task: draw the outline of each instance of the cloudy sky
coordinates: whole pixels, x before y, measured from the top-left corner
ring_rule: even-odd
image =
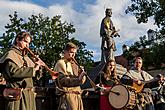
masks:
[[[101,43],[101,39],[99,34],[100,24],[102,19],[105,15],[105,10],[107,7],[111,7],[113,12],[112,19],[116,28],[120,30],[119,34],[122,36],[119,38],[115,38],[115,41],[117,46],[117,50],[114,55],[118,55],[122,54],[122,50],[121,48],[123,44],[129,45],[129,46],[138,40],[139,36],[145,35],[148,29],[153,29],[157,28],[153,25],[153,21],[151,18],[147,24],[137,24],[135,17],[129,14],[125,14],[125,11],[131,0],[0,0],[0,35],[1,37],[5,30],[4,26],[8,23],[9,23],[9,14],[14,14],[14,11],[17,11],[20,18],[26,19],[33,14],[37,15],[40,13],[44,14],[46,16],[52,17],[56,15],[61,15],[63,21],[67,21],[68,23],[72,23],[75,27],[76,28],[76,32],[70,36],[74,37],[80,41],[85,42],[87,45],[86,49],[93,51],[94,53],[94,60],[96,61],[100,60],[100,55],[101,51],[100,47]]]

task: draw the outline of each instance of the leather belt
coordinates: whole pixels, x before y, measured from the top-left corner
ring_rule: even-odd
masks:
[[[25,88],[22,90],[30,91],[34,91],[34,89],[32,88]]]
[[[65,93],[72,94],[80,94],[80,92],[78,91],[68,91]]]

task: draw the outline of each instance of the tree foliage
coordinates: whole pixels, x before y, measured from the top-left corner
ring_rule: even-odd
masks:
[[[159,30],[159,35],[156,35],[156,39],[150,41],[146,39],[146,36],[141,37],[139,38],[140,40],[136,42],[130,47],[130,51],[131,51],[138,52],[143,57],[144,61],[144,65],[147,70],[149,66],[153,66],[156,68],[161,68],[162,63],[165,63],[165,53],[164,49],[165,45],[164,41],[165,33],[165,1],[163,0],[131,0],[131,5],[127,7],[126,11],[126,14],[129,13],[133,14],[136,18],[138,23],[147,23],[149,18],[153,18],[154,20],[154,24],[158,26]],[[129,52],[131,53],[133,52]],[[160,42],[157,42],[158,41]]]
[[[138,56],[141,56],[143,59],[143,65],[146,70],[148,70],[150,66],[151,67],[153,68],[151,69],[158,69],[162,68],[162,64],[164,63],[165,65],[165,41],[163,37],[159,37],[162,39],[156,39],[153,41],[148,41],[146,38],[146,36],[142,36],[144,37],[139,37],[139,41],[137,41],[133,44],[131,46],[127,55],[127,57],[133,56],[135,56],[130,58],[133,58],[131,59],[132,61],[134,57]]]
[[[86,45],[84,42],[79,41],[69,36],[76,31],[73,25],[69,23],[61,21],[61,16],[57,15],[51,18],[47,17],[40,13],[39,15],[31,15],[25,22],[25,19],[19,18],[17,12],[15,12],[14,15],[9,15],[10,20],[10,24],[5,25],[6,31],[1,38],[0,43],[2,47],[0,49],[2,53],[0,53],[0,56],[11,46],[12,42],[15,37],[16,34],[23,30],[27,31],[28,32],[32,35],[33,39],[32,43],[30,44],[30,48],[36,53],[40,56],[40,57],[49,67],[53,67],[58,59],[60,59],[64,48],[65,44],[71,41],[72,42],[79,46],[79,49],[77,55],[77,59],[79,63],[89,69],[90,65],[91,67],[93,63],[92,56],[92,51],[87,51],[89,50],[85,49]]]
[[[165,1],[163,0],[131,0],[132,2],[132,4],[126,9],[126,13],[129,13],[133,14],[136,18],[138,23],[146,23],[148,22],[148,18],[151,17],[153,17],[155,21],[154,24],[156,24],[160,29],[161,27],[161,33],[164,34],[165,34]]]

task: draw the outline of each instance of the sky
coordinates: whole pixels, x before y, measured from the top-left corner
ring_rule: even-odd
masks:
[[[75,33],[70,35],[70,37],[74,37],[80,41],[85,43],[86,45],[86,49],[93,51],[93,60],[98,61],[102,60],[101,59],[101,39],[99,33],[101,21],[105,16],[105,12],[104,14],[106,8],[112,8],[112,20],[116,29],[120,29],[119,33],[121,37],[118,37],[114,38],[117,47],[117,51],[115,51],[115,56],[121,55],[122,53],[122,45],[127,44],[125,45],[131,46],[134,42],[139,40],[139,37],[147,34],[148,29],[154,29],[158,28],[154,25],[154,21],[151,19],[149,19],[149,22],[144,24],[137,24],[136,19],[133,15],[129,14],[125,14],[125,11],[131,0],[0,0],[0,37],[5,31],[5,24],[10,23],[9,20],[9,14],[13,15],[15,10],[16,11],[18,12],[18,17],[23,18],[26,22],[26,19],[32,15],[32,14],[37,15],[40,13],[44,14],[44,16],[47,16],[52,17],[57,15],[61,15],[62,17],[61,21],[66,21],[73,24],[76,30],[76,32]]]

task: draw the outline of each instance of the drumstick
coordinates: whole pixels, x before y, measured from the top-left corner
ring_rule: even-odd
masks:
[[[110,90],[109,92],[111,92],[117,95],[120,95],[120,93],[115,91]]]
[[[103,91],[107,89],[98,85],[96,85],[97,89],[94,91]],[[117,95],[120,95],[120,93],[115,91],[113,91],[110,89],[109,88],[108,92],[111,92]]]

